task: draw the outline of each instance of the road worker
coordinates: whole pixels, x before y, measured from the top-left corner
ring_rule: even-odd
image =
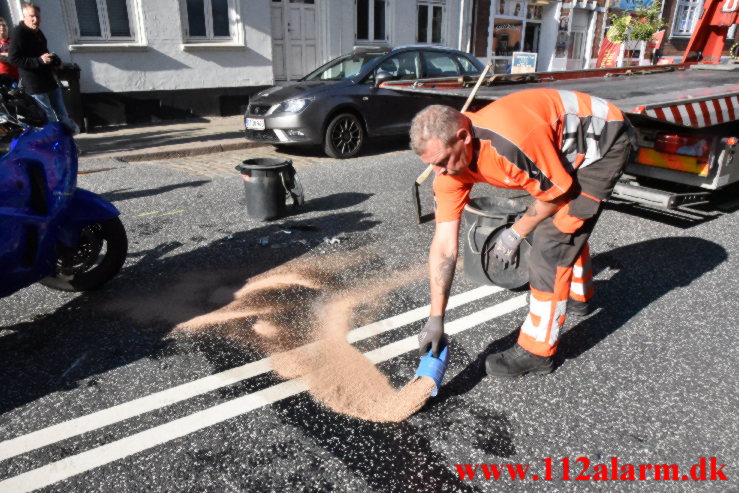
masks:
[[[529,261],[530,308],[513,348],[487,356],[485,363],[487,374],[497,376],[518,376],[530,373],[550,373],[554,369],[552,360],[567,311],[586,314],[593,294],[592,274],[587,241],[598,218],[603,201],[609,197],[627,162],[633,147],[633,129],[617,106],[602,99],[578,92],[550,89],[531,89],[513,93],[493,102],[476,112],[461,113],[449,106],[431,105],[415,116],[410,131],[412,148],[425,164],[432,165],[435,173],[436,228],[429,255],[431,305],[430,316],[418,337],[421,354],[439,352],[444,340],[444,316],[456,265],[461,215],[474,183],[483,182],[497,187],[527,190],[535,199],[524,215],[498,236],[493,248],[493,256],[507,267],[516,262],[520,243],[535,230]]]

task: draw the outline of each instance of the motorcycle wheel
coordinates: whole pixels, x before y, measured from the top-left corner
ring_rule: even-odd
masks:
[[[79,244],[73,250],[57,259],[56,274],[39,281],[44,285],[51,288],[64,291],[83,291],[94,290],[114,277],[120,270],[126,258],[128,246],[125,228],[118,217],[88,225],[81,231]]]

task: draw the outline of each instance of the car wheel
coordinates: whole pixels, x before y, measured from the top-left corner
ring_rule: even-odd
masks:
[[[358,154],[364,144],[365,134],[363,127],[359,119],[354,115],[350,113],[342,113],[333,118],[326,128],[324,139],[324,150],[327,155],[334,158],[343,159],[349,158]]]

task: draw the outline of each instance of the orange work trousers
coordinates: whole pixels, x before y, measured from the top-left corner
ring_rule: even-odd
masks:
[[[529,258],[530,300],[529,312],[519,334],[518,344],[531,353],[542,356],[551,356],[556,352],[559,336],[566,319],[567,303],[569,299],[587,302],[592,298],[594,291],[588,239],[598,219],[603,201],[609,197],[629,158],[632,148],[629,134],[625,132],[601,159],[576,172],[577,184],[571,200],[554,215],[538,225],[533,236],[531,253]]]

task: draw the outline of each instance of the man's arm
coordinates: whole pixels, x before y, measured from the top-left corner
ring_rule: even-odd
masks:
[[[437,223],[429,254],[429,269],[431,304],[431,316],[443,315],[445,311],[454,276],[458,252],[458,238],[460,226],[460,220]]]
[[[41,66],[44,62],[38,57],[31,57],[25,56],[22,41],[22,37],[20,34],[19,30],[16,30],[11,41],[9,52],[9,61],[17,67],[28,69],[35,69]]]
[[[547,218],[555,214],[563,205],[569,201],[569,192],[550,202],[537,200],[528,208],[527,212],[512,225],[513,230],[521,237],[527,237],[536,227],[539,224]]]

